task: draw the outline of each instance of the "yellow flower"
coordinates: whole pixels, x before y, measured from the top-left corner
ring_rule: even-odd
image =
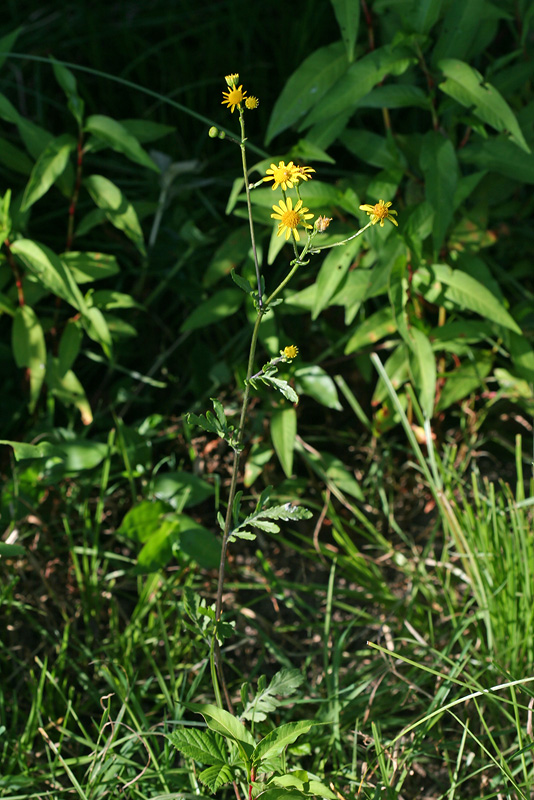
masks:
[[[273,162],[270,166],[270,169],[266,169],[266,177],[263,178],[263,181],[273,180],[274,182],[272,188],[274,191],[280,184],[284,191],[294,186],[293,179],[294,165],[292,161],[286,166],[284,161],[280,161],[278,167]]]
[[[245,101],[245,105],[247,109],[252,110],[258,108],[259,104],[259,99],[253,96],[248,96]]]
[[[279,206],[272,205],[274,214],[271,214],[271,218],[280,220],[278,228],[277,236],[281,236],[285,229],[285,239],[288,240],[293,231],[296,242],[301,240],[297,228],[299,224],[303,225],[307,229],[313,227],[305,221],[313,217],[314,213],[305,213],[310,210],[302,205],[302,200],[298,201],[294,209],[293,209],[291,197],[288,197],[285,203],[283,199],[279,201]]]
[[[389,201],[386,204],[381,198],[379,202],[373,206],[368,204],[360,205],[359,209],[367,212],[371,219],[371,222],[374,226],[378,221],[383,228],[384,222],[387,219],[396,226],[398,226],[397,222],[391,215],[397,215],[397,212],[390,208],[393,202]]]
[[[295,182],[306,181],[313,178],[313,176],[307,173],[315,172],[315,169],[307,166],[294,166],[292,173],[292,180]]]
[[[288,359],[292,359],[296,357],[299,351],[297,346],[291,345],[286,347],[281,351],[280,351],[282,356]]]
[[[242,84],[238,88],[234,87],[230,89],[230,91],[222,93],[224,98],[221,104],[227,104],[233,114],[236,107],[240,108],[246,94],[246,90],[242,92]]]
[[[224,77],[227,84],[229,88],[235,88],[239,80],[239,74],[230,74]]]

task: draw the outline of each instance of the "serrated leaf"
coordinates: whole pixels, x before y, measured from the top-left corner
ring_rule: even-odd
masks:
[[[280,754],[286,747],[294,742],[300,736],[308,732],[315,723],[311,721],[302,720],[297,722],[287,723],[276,728],[272,731],[257,744],[253,754],[253,761],[255,765],[259,765],[262,761]]]
[[[235,779],[231,768],[227,765],[219,766],[218,765],[209,767],[201,772],[198,777],[200,781],[206,785],[212,792],[216,792],[221,786],[231,782]]]
[[[201,763],[209,765],[219,765],[226,764],[227,758],[221,737],[211,731],[204,731],[183,726],[177,729],[167,736],[170,741],[182,754]]]
[[[280,706],[282,701],[278,700],[277,696],[285,698],[291,696],[303,682],[304,678],[302,674],[298,669],[292,668],[284,668],[274,675],[267,687],[260,690],[259,683],[257,695],[246,705],[241,718],[249,720],[262,721]]]
[[[160,169],[143,149],[136,138],[120,123],[109,117],[102,115],[92,115],[87,118],[84,128],[84,130],[90,133],[109,146],[114,150],[123,154],[132,161],[158,173]]]
[[[263,381],[262,382],[270,385],[279,391],[287,399],[292,403],[298,403],[299,399],[298,395],[288,382],[270,375],[264,375],[259,378]]]
[[[454,59],[442,59],[438,65],[446,77],[445,81],[438,85],[441,90],[462,105],[470,109],[481,120],[500,132],[507,132],[514,143],[527,153],[531,152],[526,142],[516,117],[509,105],[495,88],[490,83],[486,82],[481,74],[467,63]]]
[[[238,719],[227,711],[211,704],[185,703],[183,705],[188,709],[203,716],[209,728],[215,732],[240,744],[249,758],[252,753],[256,742],[250,733]]]

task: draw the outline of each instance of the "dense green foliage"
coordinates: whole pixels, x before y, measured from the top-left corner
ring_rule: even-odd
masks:
[[[156,1],[148,5],[77,3],[63,10],[9,2],[11,19],[0,31],[0,261],[1,473],[0,797],[174,797],[207,793],[244,797],[254,779],[265,800],[295,800],[304,796],[382,798],[530,797],[534,788],[532,713],[534,669],[534,488],[530,456],[534,405],[534,287],[531,185],[534,181],[533,10],[528,0],[339,0],[306,2],[298,12],[286,4],[213,3],[200,7]],[[236,117],[220,104],[225,75],[233,69],[261,105],[246,121],[251,183],[282,159],[313,166],[316,174],[300,188],[305,206],[333,221],[259,329],[258,371],[294,341],[300,356],[253,381],[245,441],[235,440],[254,315],[255,269],[236,136]],[[251,191],[257,247],[267,293],[283,280],[295,255],[271,220],[272,205],[283,197],[267,183]],[[243,448],[230,547],[223,622],[216,620],[217,569],[231,467],[229,451]],[[392,200],[398,221],[322,253],[319,248],[349,237],[368,221],[360,205]],[[215,707],[207,655],[215,624],[233,708]],[[227,132],[226,140],[207,137],[210,125]]]

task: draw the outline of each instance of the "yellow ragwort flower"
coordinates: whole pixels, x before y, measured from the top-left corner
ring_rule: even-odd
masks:
[[[230,74],[224,77],[227,84],[229,88],[235,88],[239,80],[239,74]]]
[[[273,180],[274,182],[272,188],[274,191],[280,185],[285,192],[289,188],[294,188],[293,175],[295,167],[292,161],[286,166],[285,161],[280,161],[278,167],[273,163],[271,164],[269,169],[266,170],[266,176],[261,180],[266,181]]]
[[[246,98],[245,103],[246,108],[250,110],[253,110],[259,107],[259,99],[254,96],[250,96]]]
[[[297,182],[310,180],[313,176],[308,173],[315,172],[315,169],[307,166],[293,166],[292,177],[293,182]]]
[[[371,219],[371,222],[374,226],[378,221],[383,228],[384,222],[387,219],[396,226],[398,226],[397,222],[391,215],[397,215],[397,212],[390,208],[393,202],[389,201],[385,203],[381,198],[378,204],[373,205],[365,204],[359,206],[359,209],[367,212]]]
[[[283,199],[279,201],[279,206],[273,205],[272,208],[275,213],[271,214],[271,218],[280,220],[278,228],[277,236],[281,236],[285,229],[285,238],[287,242],[292,232],[296,241],[300,241],[300,236],[297,228],[299,224],[307,228],[313,227],[305,220],[313,218],[314,214],[309,212],[308,208],[302,206],[302,200],[299,200],[293,209],[291,197],[288,197],[285,203]]]
[[[288,359],[292,359],[296,357],[299,351],[297,346],[291,345],[286,347],[281,351],[280,351],[282,356]]]
[[[240,108],[246,94],[246,89],[244,92],[242,89],[242,84],[238,88],[234,87],[230,89],[230,91],[222,93],[224,98],[221,104],[226,104],[231,109],[232,114],[236,107]]]

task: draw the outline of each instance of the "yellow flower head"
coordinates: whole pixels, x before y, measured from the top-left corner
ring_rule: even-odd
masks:
[[[397,212],[390,208],[393,202],[389,201],[386,204],[381,198],[378,204],[373,205],[365,204],[359,206],[359,209],[367,212],[371,219],[371,222],[374,226],[378,221],[383,228],[384,222],[387,219],[396,226],[398,226],[397,222],[391,215],[397,215]]]
[[[299,351],[297,346],[293,345],[289,345],[291,346],[287,346],[282,350],[280,352],[283,357],[287,359],[292,359],[297,356]]]
[[[274,205],[272,207],[275,213],[271,214],[271,218],[280,220],[278,228],[277,236],[281,236],[285,229],[285,238],[287,242],[292,232],[296,241],[300,241],[300,236],[297,228],[299,224],[307,228],[313,227],[305,221],[313,217],[314,213],[309,213],[309,208],[302,206],[302,200],[299,200],[293,209],[291,197],[288,197],[286,202],[280,200],[278,206]]]
[[[224,77],[227,84],[227,86],[231,88],[235,88],[239,80],[239,74],[230,74]]]
[[[246,108],[250,110],[253,110],[259,107],[259,99],[254,96],[250,96],[246,98],[245,103]]]
[[[244,92],[242,89],[242,84],[238,88],[234,87],[230,89],[230,91],[222,93],[224,98],[221,104],[226,104],[231,109],[232,114],[236,107],[240,108],[246,94],[246,89]]]
[[[311,179],[314,177],[308,173],[315,172],[313,168],[306,166],[294,166],[293,169],[292,180],[297,183]]]
[[[274,190],[280,185],[285,192],[289,188],[294,188],[293,175],[295,167],[292,161],[286,166],[285,161],[280,161],[277,167],[273,162],[270,166],[270,168],[266,170],[266,177],[263,178],[263,181],[273,180],[273,184],[272,189]]]

